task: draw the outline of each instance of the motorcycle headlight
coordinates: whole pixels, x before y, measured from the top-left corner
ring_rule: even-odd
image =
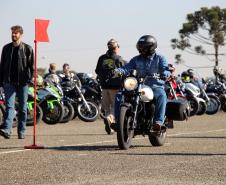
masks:
[[[124,86],[126,90],[131,91],[137,88],[138,84],[138,82],[136,78],[132,77],[129,77],[125,79],[124,82]]]

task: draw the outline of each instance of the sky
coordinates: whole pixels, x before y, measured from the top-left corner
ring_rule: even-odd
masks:
[[[181,53],[185,62],[183,65],[176,65],[177,74],[188,68],[187,66],[194,67],[204,67],[213,66],[214,62],[209,60],[205,57],[195,56],[178,51],[172,50],[170,40],[173,38],[178,38],[178,31],[186,20],[186,14],[195,12],[202,7],[207,7],[218,6],[222,8],[226,8],[226,0],[191,0],[187,1],[177,0],[116,0],[112,1],[106,0],[39,0],[35,1],[23,0],[1,0],[0,7],[0,48],[11,41],[11,26],[19,24],[24,28],[23,42],[34,46],[34,20],[37,18],[50,20],[48,31],[50,43],[38,43],[38,67],[48,68],[50,62],[58,64],[58,69],[62,69],[63,62],[69,63],[72,69],[78,72],[85,72],[95,74],[95,68],[99,56],[105,53],[107,49],[107,42],[112,38],[116,39],[120,45],[120,54],[124,59],[128,61],[137,54],[136,45],[137,40],[143,35],[149,34],[155,36],[158,42],[157,52],[165,56],[169,63],[174,63],[174,57],[176,53]],[[198,68],[197,71],[202,77],[212,76],[212,68]],[[226,70],[226,57],[221,57],[219,66]],[[226,52],[226,46],[221,50]]]

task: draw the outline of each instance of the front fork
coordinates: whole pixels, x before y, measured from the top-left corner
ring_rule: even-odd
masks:
[[[87,111],[91,112],[90,106],[88,104],[84,96],[83,97],[83,93],[82,93],[80,88],[76,85],[75,86],[77,91],[82,100],[85,105],[85,107],[89,110]]]

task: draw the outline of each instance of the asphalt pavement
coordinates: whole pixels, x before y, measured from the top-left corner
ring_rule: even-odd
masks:
[[[11,139],[0,138],[0,185],[78,185],[136,185],[226,185],[226,113],[221,112],[211,116],[208,115],[191,117],[188,121],[175,122],[175,129],[168,129],[168,135],[165,145],[161,147],[152,147],[147,137],[138,136],[133,139],[132,147],[128,150],[119,150],[117,145],[116,134],[112,135],[106,135],[104,128],[103,121],[100,119],[94,122],[90,123],[83,122],[77,119],[65,124],[49,125],[41,122],[37,127],[37,139],[36,144],[45,148],[37,150],[24,149],[24,146],[28,146],[33,144],[33,127],[28,127],[26,138],[22,140],[17,139],[16,128],[13,129],[13,134]]]

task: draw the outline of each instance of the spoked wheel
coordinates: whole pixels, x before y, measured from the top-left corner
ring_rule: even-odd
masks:
[[[43,109],[43,121],[48,124],[55,124],[61,121],[64,115],[64,110],[63,106],[60,102],[56,101],[55,101],[51,103],[53,104],[53,107],[52,108],[47,106],[46,104],[42,107]]]
[[[34,109],[30,110],[27,110],[27,120],[26,125],[31,126],[34,124]],[[37,104],[36,107],[36,124],[37,124],[42,120],[43,116],[43,112],[40,106]]]
[[[131,112],[131,107],[129,106],[121,106],[120,112],[119,123],[119,127],[117,133],[117,139],[119,148],[122,149],[126,150],[127,149],[131,146],[132,138],[134,135],[134,130],[131,129],[131,126],[130,126],[133,119]]]
[[[87,107],[83,102],[83,104],[79,104],[77,110],[78,116],[82,121],[89,122],[93,122],[97,119],[99,112],[98,107],[95,103],[88,101],[87,102],[88,105],[90,109],[89,111]]]
[[[209,96],[209,100],[207,104],[207,107],[206,114],[210,115],[214,114],[218,112],[220,108],[220,103],[219,99],[215,96]]]

